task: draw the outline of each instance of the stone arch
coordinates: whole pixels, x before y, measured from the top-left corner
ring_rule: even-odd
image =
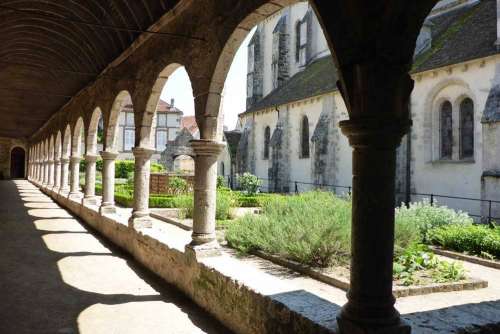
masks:
[[[297,3],[299,0],[284,0],[277,3],[265,3],[247,14],[243,20],[237,24],[230,35],[225,42],[223,47],[219,55],[214,69],[211,75],[209,87],[208,91],[195,95],[195,107],[197,123],[200,130],[200,139],[213,139],[222,140],[222,125],[219,121],[219,114],[222,98],[222,93],[227,75],[237,51],[252,28],[269,16],[281,9],[276,7],[276,5],[285,7]]]
[[[85,136],[84,131],[84,125],[83,118],[79,117],[74,127],[72,142],[72,156],[76,156],[79,157],[82,155],[82,140]]]
[[[86,153],[92,154],[96,154],[97,152],[98,136],[98,132],[99,122],[102,116],[102,112],[100,108],[96,107],[93,112],[91,116],[90,122],[87,130],[86,145]]]
[[[195,155],[190,142],[194,139],[192,135],[187,128],[183,128],[178,135],[173,143],[169,144],[165,150],[161,154],[161,163],[171,172],[174,168],[174,163],[176,158],[180,156],[189,156],[194,159]]]
[[[18,146],[14,146],[10,152],[10,178],[25,178],[26,156],[26,152],[24,147]]]
[[[108,118],[107,125],[105,126],[104,133],[105,140],[104,141],[104,149],[107,151],[118,151],[117,141],[119,126],[118,124],[120,113],[128,101],[132,101],[132,98],[130,94],[127,90],[121,90],[115,98],[109,113]]]
[[[151,89],[147,102],[145,111],[142,117],[140,132],[140,146],[150,148],[154,147],[156,122],[156,114],[161,94],[163,89],[169,78],[172,74],[183,66],[179,63],[172,63],[168,65],[159,73],[155,82]]]

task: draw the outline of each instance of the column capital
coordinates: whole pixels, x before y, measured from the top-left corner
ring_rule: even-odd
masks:
[[[61,165],[62,163],[62,158],[57,158],[59,159],[55,159],[54,161],[56,165]]]
[[[94,154],[86,154],[84,157],[86,162],[96,162],[99,156]]]
[[[135,158],[140,158],[149,159],[156,151],[153,149],[141,147],[134,147],[132,150],[133,154]]]
[[[81,157],[77,156],[71,156],[70,159],[71,162],[74,163],[79,163],[82,159]]]
[[[190,143],[192,148],[196,155],[205,156],[218,156],[222,151],[225,147],[227,145],[223,142],[212,140],[191,140]]]
[[[118,152],[110,151],[100,151],[99,153],[103,160],[116,160],[116,157],[117,159],[119,153]]]
[[[343,133],[348,137],[350,145],[355,148],[368,147],[386,149],[394,149],[399,146],[402,138],[408,131],[412,124],[412,121],[408,119],[386,119],[382,118],[374,118],[356,119],[340,121],[339,125]]]
[[[62,157],[60,160],[61,163],[69,163],[70,159],[67,157]]]

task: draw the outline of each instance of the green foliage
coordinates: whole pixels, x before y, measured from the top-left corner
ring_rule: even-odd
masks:
[[[240,193],[238,193],[237,202],[237,206],[240,207],[260,207],[264,206],[267,201],[273,196],[277,195],[261,193],[252,195],[248,195]]]
[[[124,178],[124,179],[128,178],[129,173],[134,172],[134,160],[119,160],[115,161],[115,177],[118,178]]]
[[[229,245],[243,252],[248,252],[254,250],[262,250],[266,252],[277,254],[302,263],[315,266],[325,267],[335,263],[348,263],[350,251],[350,231],[351,209],[350,203],[326,192],[310,192],[295,196],[272,196],[264,203],[261,215],[247,215],[229,226],[225,236]]]
[[[153,173],[158,173],[163,172],[165,171],[165,167],[161,164],[157,163],[151,163],[150,171]]]
[[[220,175],[218,175],[217,178],[217,183],[216,185],[217,189],[223,188],[226,187],[224,176]]]
[[[500,259],[500,228],[489,228],[488,226],[474,225],[460,226],[462,225],[450,225],[438,227],[429,231],[428,238],[430,243],[441,246],[445,248],[461,252],[466,252],[485,257],[495,257],[496,259]]]
[[[98,172],[102,172],[103,168],[103,161],[102,159],[98,159],[96,162],[96,169]]]
[[[253,195],[257,193],[258,192],[261,185],[262,185],[262,181],[256,176],[250,173],[243,173],[245,174],[239,176],[238,178],[238,182],[243,191],[249,195]]]
[[[400,232],[406,234],[398,236],[401,238],[407,238],[409,242],[419,239],[426,243],[428,238],[427,235],[428,231],[439,226],[452,225],[470,225],[473,223],[473,219],[465,213],[461,212],[457,212],[445,206],[432,205],[427,201],[421,201],[423,202],[411,203],[409,208],[402,206],[396,209],[395,217],[397,225],[401,227]]]
[[[168,185],[170,189],[173,193],[178,195],[186,193],[188,190],[188,182],[184,179],[180,177],[173,177],[169,178],[169,183]]]
[[[413,244],[408,247],[394,260],[393,271],[394,278],[400,280],[403,285],[411,285],[419,283],[419,276],[416,274],[424,270],[428,271],[434,282],[442,283],[447,282],[458,281],[465,278],[465,272],[461,264],[454,262],[441,261],[429,250],[427,246],[420,244]]]
[[[216,202],[216,220],[226,220],[230,218],[231,209],[235,206],[236,202],[235,196],[232,191],[217,191]],[[182,195],[175,197],[175,207],[182,209],[181,214],[183,218],[192,218],[194,209],[194,201],[192,195]]]
[[[131,187],[135,186],[134,185],[134,177],[135,173],[132,171],[133,172],[129,172],[127,176],[127,182],[126,184]]]

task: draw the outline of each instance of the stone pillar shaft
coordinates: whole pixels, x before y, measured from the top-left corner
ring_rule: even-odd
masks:
[[[51,187],[55,186],[54,185],[54,160],[49,160],[48,163],[48,170],[49,170],[48,174],[48,178],[47,185]]]
[[[43,165],[44,167],[43,184],[43,185],[47,185],[48,184],[49,174],[49,169],[48,160],[45,160]]]
[[[98,157],[97,155],[87,154],[85,157],[86,164],[85,185],[85,198],[94,198],[95,196],[96,171],[96,162]]]
[[[347,334],[346,325],[349,321],[368,328],[394,326],[399,325],[399,314],[394,307],[395,299],[392,293],[392,275],[394,243],[395,181],[396,149],[402,137],[409,129],[410,121],[398,120],[373,119],[340,122],[342,130],[348,137],[353,150],[352,228],[351,241],[351,265],[350,288],[348,294],[348,303],[343,307],[339,323]],[[403,326],[401,333],[407,333],[407,327]],[[359,333],[372,333],[368,331]]]
[[[225,146],[223,142],[207,140],[192,140],[191,145],[195,154],[195,165],[194,198],[193,229],[191,246],[196,247],[196,246],[212,244],[216,248],[218,247],[215,234],[216,198],[217,159]]]
[[[150,227],[151,223],[149,219],[149,193],[150,171],[150,159],[155,150],[139,147],[132,148],[135,159],[134,180],[134,200],[132,216],[129,222],[129,225],[139,228]]]
[[[60,188],[61,174],[61,159],[57,159],[55,160],[54,179],[54,187],[56,188]]]
[[[68,187],[69,167],[69,159],[65,157],[64,156],[61,160],[61,172],[60,191],[66,192],[67,190],[68,192]]]
[[[70,165],[71,173],[70,194],[75,195],[79,194],[79,170],[81,158],[77,156],[72,156],[70,160],[71,166]]]
[[[105,208],[109,208],[108,212],[114,211],[114,206],[115,174],[115,160],[119,154],[115,152],[103,151],[100,154],[103,160],[102,183],[102,194],[101,213]]]

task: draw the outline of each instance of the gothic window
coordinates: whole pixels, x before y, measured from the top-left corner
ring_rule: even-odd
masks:
[[[279,70],[279,57],[280,53],[279,32],[273,34],[273,38],[272,67],[272,78],[273,88],[277,88],[278,86]]]
[[[271,136],[270,132],[270,128],[269,126],[265,128],[264,135],[264,159],[269,159],[270,142]]]
[[[273,89],[280,87],[288,78],[288,37],[286,23],[287,25],[287,16],[281,17],[273,31],[272,54],[271,66],[272,74],[272,79]]]
[[[309,158],[309,126],[308,119],[305,115],[302,119],[301,124],[301,158]]]
[[[440,113],[440,155],[441,159],[452,159],[453,132],[452,119],[452,106],[449,101],[445,101],[441,106]]]
[[[466,98],[461,102],[460,107],[460,147],[460,159],[472,158],[474,154],[474,109],[473,102],[470,98]]]

